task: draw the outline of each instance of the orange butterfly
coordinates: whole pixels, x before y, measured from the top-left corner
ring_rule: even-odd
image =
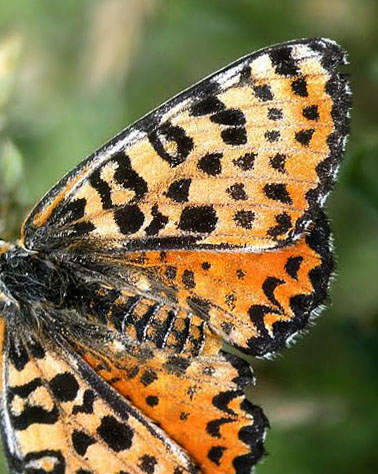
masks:
[[[322,209],[339,167],[347,135],[350,92],[345,75],[337,72],[338,66],[346,63],[345,54],[337,44],[324,38],[288,42],[253,53],[198,83],[130,126],[67,174],[37,205],[24,223],[19,244],[0,243],[0,289],[2,365],[1,419],[10,472],[31,474],[222,473],[247,474],[262,456],[267,419],[261,410],[245,399],[244,388],[255,381],[249,366],[240,358],[221,351],[223,340],[246,354],[266,357],[284,347],[317,313],[326,296],[333,263],[328,225]]]

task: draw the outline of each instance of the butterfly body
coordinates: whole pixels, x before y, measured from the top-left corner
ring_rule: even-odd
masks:
[[[262,410],[245,399],[244,388],[255,382],[247,362],[222,350],[223,340],[245,354],[266,357],[282,348],[299,333],[318,312],[326,297],[333,266],[329,226],[322,207],[337,174],[348,128],[349,90],[346,78],[336,68],[346,62],[345,53],[331,40],[313,39],[285,43],[253,53],[195,85],[132,125],[66,175],[36,206],[23,225],[19,245],[0,244],[0,325],[3,362],[1,404],[2,431],[11,473],[40,474],[249,473],[264,453],[263,443],[268,422]]]
[[[1,279],[9,296],[9,301],[13,301],[20,307],[24,308],[29,304],[31,306],[34,302],[49,301],[55,305],[58,298],[53,296],[54,291],[60,292],[64,290],[59,277],[62,273],[54,265],[47,261],[42,259],[33,253],[17,246],[13,246],[7,253],[0,255],[0,269]]]

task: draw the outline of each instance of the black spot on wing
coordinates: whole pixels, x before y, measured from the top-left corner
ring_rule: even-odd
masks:
[[[102,205],[104,209],[112,209],[113,205],[111,197],[111,189],[109,185],[106,181],[101,178],[101,167],[92,173],[89,178],[89,181],[92,187],[96,190],[100,197]]]
[[[227,188],[226,191],[234,200],[247,200],[248,196],[244,188],[244,184],[242,183],[236,183]]]
[[[277,215],[276,214],[275,218],[277,225],[270,228],[267,233],[269,235],[273,237],[277,237],[285,234],[289,231],[292,226],[292,222],[289,214],[285,212],[282,213]]]
[[[240,85],[250,85],[252,82],[252,74],[250,65],[246,64],[242,69],[240,73]]]
[[[173,373],[178,376],[182,376],[186,371],[189,367],[191,363],[191,359],[189,359],[186,357],[175,354],[169,356],[165,364],[164,363],[164,367],[169,373]]]
[[[273,100],[274,96],[271,89],[268,85],[257,85],[259,86],[254,86],[253,89],[255,95],[260,101],[264,102]]]
[[[56,375],[49,383],[51,389],[56,399],[63,402],[72,401],[76,398],[79,389],[79,385],[75,377],[69,372],[67,372],[60,374]]]
[[[270,160],[270,164],[272,168],[278,171],[283,174],[286,174],[285,163],[287,157],[286,155],[281,153],[277,153],[277,154],[271,157]]]
[[[230,335],[235,328],[235,325],[229,322],[222,322],[221,324],[221,328],[224,334],[225,334],[228,336]]]
[[[176,167],[185,161],[193,149],[194,145],[193,139],[186,134],[185,130],[181,127],[172,125],[170,122],[166,122],[158,127],[155,131],[151,132],[148,137],[151,144],[160,157],[168,162],[171,167]]]
[[[168,217],[162,214],[159,210],[157,205],[155,204],[152,208],[151,212],[153,217],[153,218],[150,223],[145,229],[145,231],[146,235],[151,236],[157,235],[161,229],[162,230],[165,227],[168,222]]]
[[[232,311],[235,309],[235,301],[237,300],[237,296],[233,293],[229,293],[225,295],[225,302],[229,309]]]
[[[24,430],[34,424],[55,424],[59,417],[59,412],[57,406],[53,403],[52,407],[50,410],[36,404],[33,396],[35,391],[40,388],[45,387],[41,378],[36,378],[31,381],[23,385],[8,388],[7,401],[9,408],[9,414],[12,427],[16,430]],[[21,410],[18,405],[14,406],[14,400],[20,398],[24,401]]]
[[[150,395],[145,398],[147,404],[152,407],[157,406],[159,403],[159,398],[156,396]]]
[[[286,273],[294,279],[297,280],[298,278],[298,272],[302,262],[303,262],[303,257],[301,256],[297,256],[295,257],[289,257],[285,265],[285,269]]]
[[[144,473],[149,474],[153,474],[158,463],[156,458],[154,456],[148,455],[147,454],[142,456],[139,460],[138,466]]]
[[[270,143],[272,143],[276,142],[280,139],[281,135],[279,130],[267,130],[264,135],[266,140]]]
[[[213,376],[215,372],[215,368],[211,365],[207,365],[202,369],[202,373],[207,376]]]
[[[127,205],[114,210],[114,217],[115,221],[118,226],[121,233],[125,235],[129,235],[137,232],[142,226],[144,222],[145,218],[143,213],[137,205]]]
[[[265,295],[272,304],[277,308],[282,309],[281,305],[280,304],[277,300],[274,294],[275,291],[277,287],[285,283],[285,281],[277,278],[275,277],[267,277],[263,283],[262,288]]]
[[[266,314],[276,314],[280,312],[278,310],[267,305],[253,305],[249,308],[248,312],[250,319],[253,323],[258,332],[258,338],[263,339],[269,337],[269,334],[266,327],[264,323],[264,318]],[[254,339],[251,340],[254,341]]]
[[[45,356],[45,351],[41,344],[35,339],[30,339],[32,340],[28,341],[28,347],[33,357],[37,359],[43,359]]]
[[[243,394],[243,390],[228,390],[230,391],[221,392],[213,398],[212,402],[215,407],[226,413],[230,415],[236,415],[235,411],[231,408],[229,406],[232,401],[233,400]]]
[[[23,370],[25,366],[29,361],[29,356],[27,351],[22,341],[11,336],[9,340],[8,351],[8,356],[11,363],[16,369],[18,371]]]
[[[283,117],[283,113],[282,109],[272,107],[268,109],[268,115],[267,113],[268,119],[269,119],[273,121],[281,120]]]
[[[246,121],[245,117],[243,113],[240,109],[226,109],[215,114],[211,116],[210,120],[215,123],[224,125],[229,126],[238,126],[245,125]]]
[[[196,284],[195,283],[194,275],[193,271],[187,270],[188,269],[184,270],[182,277],[182,281],[184,285],[185,289],[189,290],[195,288]]]
[[[211,176],[215,176],[219,175],[222,171],[221,161],[220,161],[223,156],[223,153],[208,153],[199,160],[197,165],[198,169]]]
[[[299,73],[299,69],[297,65],[295,60],[292,55],[292,48],[288,46],[272,50],[269,54],[273,65],[277,74],[288,76],[294,76]]]
[[[218,466],[220,466],[221,460],[223,456],[223,455],[227,448],[223,446],[213,446],[209,451],[207,455],[207,456],[212,462]]]
[[[100,426],[97,428],[97,432],[104,441],[113,451],[118,452],[129,449],[132,445],[134,433],[131,427],[125,422],[120,422],[112,416],[106,416],[102,418]]]
[[[130,380],[134,379],[139,373],[140,372],[140,368],[136,366],[135,365],[132,369],[128,370],[127,374],[127,378]]]
[[[247,142],[247,136],[246,131],[244,127],[236,127],[234,128],[232,127],[222,130],[221,134],[222,140],[223,140],[225,144],[234,146],[246,144]]]
[[[84,217],[86,204],[87,202],[85,198],[79,198],[69,202],[65,204],[61,207],[59,206],[55,207],[50,217],[50,221],[53,222],[59,221],[59,225],[63,226],[69,223],[74,222]]]
[[[298,132],[296,132],[295,137],[296,140],[302,145],[306,147],[308,147],[315,131],[314,129],[308,129],[306,130],[302,130]]]
[[[74,405],[72,410],[72,414],[83,413],[89,414],[93,413],[93,404],[96,397],[94,392],[92,390],[88,389],[84,392],[83,398],[83,402],[82,405]]]
[[[255,214],[253,211],[247,210],[238,210],[234,215],[234,220],[237,226],[247,229],[252,229],[254,220],[255,218]]]
[[[143,374],[141,378],[141,382],[144,386],[148,386],[158,379],[158,374],[157,376],[156,372],[151,369],[146,369]]]
[[[193,105],[190,110],[191,115],[196,116],[201,116],[219,112],[225,109],[225,105],[215,96],[209,96]]]
[[[174,280],[176,278],[177,274],[177,268],[173,266],[167,266],[165,272],[165,277],[170,280]]]
[[[78,430],[75,429],[72,434],[72,438],[71,436],[73,446],[77,454],[81,455],[79,456],[83,456],[86,454],[88,447],[96,442],[94,438],[86,434],[85,432]]]
[[[244,171],[248,171],[252,169],[254,165],[255,160],[257,156],[257,153],[246,153],[245,155],[241,156],[237,159],[233,160],[234,165]]]
[[[241,280],[243,280],[246,274],[246,272],[245,271],[241,269],[237,269],[236,272],[237,278]]]
[[[302,113],[305,118],[309,120],[311,120],[318,121],[320,117],[319,115],[318,106],[316,105],[310,105],[312,106],[307,106],[303,108]]]
[[[273,200],[278,201],[285,204],[292,204],[292,199],[289,194],[286,187],[286,184],[282,183],[267,183],[264,187],[264,193],[269,199]]]
[[[78,222],[80,223],[75,223],[72,227],[72,231],[75,237],[86,235],[96,229],[95,225],[93,223],[89,222]]]
[[[234,421],[233,418],[227,418],[223,417],[225,418],[221,418],[213,420],[207,423],[206,430],[209,435],[216,438],[222,438],[220,430],[221,426],[228,423],[232,423]]]
[[[210,233],[215,230],[218,219],[214,210],[213,206],[191,206],[184,208],[181,214],[180,219],[178,226],[180,230],[191,232],[206,233]]]
[[[119,152],[112,159],[109,163],[113,162],[118,166],[114,174],[114,180],[123,187],[130,190],[134,191],[136,200],[139,199],[148,191],[148,187],[146,182],[137,172],[133,170],[130,159],[125,153]]]
[[[307,83],[305,78],[301,77],[292,82],[291,84],[291,88],[294,94],[303,97],[308,97]]]
[[[192,179],[188,178],[184,178],[175,181],[170,185],[165,195],[174,201],[179,203],[188,202],[189,198],[189,191]]]

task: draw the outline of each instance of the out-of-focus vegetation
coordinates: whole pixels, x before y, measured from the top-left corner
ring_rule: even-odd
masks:
[[[11,99],[14,89],[17,76],[17,66],[20,55],[21,47],[20,38],[9,36],[4,39],[0,38],[0,236],[4,239],[9,239],[15,231],[18,226],[22,211],[22,202],[26,207],[28,198],[26,193],[26,189],[23,183],[24,179],[22,155],[6,131],[6,122],[7,106]]]
[[[271,2],[259,0],[91,0],[55,2],[20,0],[0,2],[0,228],[0,235],[17,237],[14,230],[20,223],[20,210],[34,203],[59,177],[114,134],[165,99],[220,67],[248,52],[273,43],[301,37],[326,36],[335,39],[349,51],[351,64],[347,69],[350,73],[354,97],[352,132],[340,180],[328,205],[333,224],[338,265],[337,277],[332,288],[332,304],[308,335],[274,362],[253,361],[258,383],[251,393],[253,400],[264,407],[272,426],[267,439],[268,456],[257,472],[263,474],[376,473],[378,464],[378,90],[378,3],[374,0],[294,0]]]

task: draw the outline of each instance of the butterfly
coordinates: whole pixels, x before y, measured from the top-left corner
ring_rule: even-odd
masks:
[[[315,317],[325,299],[334,267],[328,222],[322,208],[336,177],[348,132],[350,93],[347,76],[337,70],[347,62],[345,52],[332,40],[317,38],[282,43],[248,55],[189,88],[130,126],[68,173],[33,209],[23,225],[18,244],[0,243],[0,292],[2,376],[1,407],[2,434],[10,472],[31,474],[248,473],[264,454],[264,436],[269,423],[262,410],[245,398],[244,389],[255,382],[252,370],[242,357],[224,352],[223,342],[245,354],[267,358],[285,346]]]

